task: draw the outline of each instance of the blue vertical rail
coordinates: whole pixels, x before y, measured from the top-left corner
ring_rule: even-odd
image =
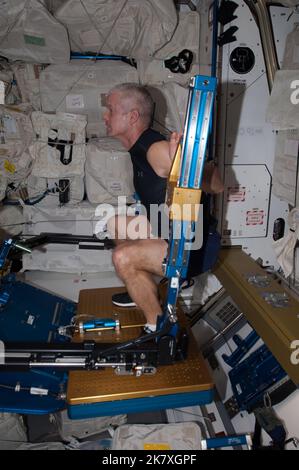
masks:
[[[207,143],[211,125],[213,106],[216,90],[217,82],[215,77],[203,76],[198,75],[192,78],[191,85],[191,90],[189,96],[184,132],[181,156],[180,173],[177,188],[192,189],[196,189],[200,190],[201,186],[206,155]],[[170,221],[170,235],[168,257],[165,273],[169,280],[167,299],[162,319],[159,323],[159,327],[175,313],[175,308],[181,279],[186,279],[190,255],[190,245],[194,232],[195,220],[188,221],[181,219],[177,220],[175,219]],[[175,322],[175,316],[170,320]],[[179,237],[175,238],[178,233]]]

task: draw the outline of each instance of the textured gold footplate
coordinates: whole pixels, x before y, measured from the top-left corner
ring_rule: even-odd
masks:
[[[173,365],[158,367],[156,375],[128,376],[117,376],[112,368],[96,371],[73,371],[69,373],[67,400],[69,405],[93,403],[172,394],[176,393],[193,392],[211,390],[214,386],[203,360],[198,351],[197,346],[190,331],[190,342],[187,360],[179,362]],[[98,342],[123,342],[138,337],[141,333],[141,328],[134,325],[145,324],[145,319],[141,311],[136,308],[123,308],[115,307],[111,301],[112,294],[124,291],[120,288],[110,288],[108,289],[98,289],[84,290],[80,292],[78,309],[79,321],[84,321],[93,317],[102,318],[116,318],[120,320],[120,324],[126,326],[119,333],[112,331],[101,332],[100,336],[95,332],[88,333],[84,338]],[[179,309],[179,316],[180,324],[186,325],[185,317]],[[73,341],[82,341],[83,337],[77,335]],[[134,327],[129,328],[130,324]]]
[[[237,247],[222,249],[219,257],[219,261],[214,272],[226,290],[239,307],[248,321],[260,336],[295,384],[299,384],[299,365],[292,363],[292,345],[294,341],[299,340],[299,303],[292,292],[275,280],[250,257]]]

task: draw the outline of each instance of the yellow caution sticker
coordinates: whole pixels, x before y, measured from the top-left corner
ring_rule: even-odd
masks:
[[[14,164],[8,160],[5,160],[4,163],[4,169],[9,173],[14,174],[16,170],[16,168]]]
[[[165,443],[145,443],[144,446],[144,450],[171,450],[171,448],[169,444]]]

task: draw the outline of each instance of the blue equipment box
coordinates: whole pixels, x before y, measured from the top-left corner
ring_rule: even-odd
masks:
[[[287,374],[266,346],[267,345],[263,345],[255,351],[246,359],[233,368],[229,373],[229,377],[231,382],[234,396],[238,404],[240,410],[246,410],[250,412],[260,401],[263,402],[263,397],[269,388],[284,378]]]
[[[76,304],[32,286],[24,282],[16,280],[15,275],[9,275],[1,279],[0,290],[0,340],[4,342],[41,342],[56,343],[69,341],[69,339],[58,334],[58,327],[62,325],[68,325],[75,314]],[[65,397],[68,373],[46,368],[48,369],[33,369],[27,372],[0,372],[0,411],[27,414],[45,414],[66,408]]]

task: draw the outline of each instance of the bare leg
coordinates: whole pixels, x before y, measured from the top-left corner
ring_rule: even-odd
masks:
[[[157,317],[162,311],[158,298],[157,286],[153,279],[152,274],[163,276],[162,267],[162,262],[165,257],[167,248],[167,244],[164,240],[159,239],[155,240],[144,240],[128,241],[126,244],[118,246],[114,251],[113,256],[113,260],[116,271],[125,284],[130,295],[133,300],[143,311],[148,323],[155,324]]]
[[[133,216],[119,215],[109,219],[107,223],[107,227],[110,234],[116,245],[118,246],[124,243],[128,240],[136,240],[140,238],[145,239],[150,237],[151,229],[149,222],[145,216]]]

